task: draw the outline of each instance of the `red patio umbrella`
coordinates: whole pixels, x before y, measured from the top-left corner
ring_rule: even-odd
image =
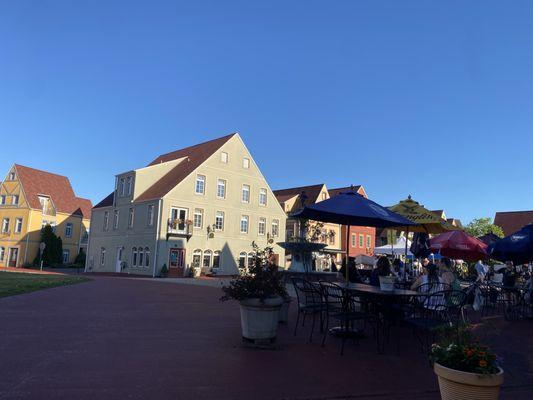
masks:
[[[430,239],[430,246],[431,250],[442,255],[442,256],[454,259],[462,259],[468,261],[474,261],[487,258],[487,245],[481,241],[467,234],[463,231],[448,231]]]

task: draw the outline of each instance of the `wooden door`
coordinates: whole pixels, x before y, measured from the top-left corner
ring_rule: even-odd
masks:
[[[185,269],[185,257],[186,253],[185,249],[181,248],[171,248],[169,251],[169,276],[176,276],[183,277]]]

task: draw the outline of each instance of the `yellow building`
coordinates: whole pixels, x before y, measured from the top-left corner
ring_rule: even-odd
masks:
[[[9,171],[0,188],[0,267],[20,267],[32,263],[38,253],[41,229],[47,224],[51,225],[62,240],[63,246],[63,264],[73,263],[81,248],[86,251],[92,205],[90,200],[76,197],[67,177],[15,164]]]

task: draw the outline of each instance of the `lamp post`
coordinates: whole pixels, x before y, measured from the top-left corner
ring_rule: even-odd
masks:
[[[43,268],[43,264],[42,257],[44,251],[46,247],[46,244],[43,242],[42,241],[39,245],[40,252],[39,257],[39,261],[40,269],[42,272]]]

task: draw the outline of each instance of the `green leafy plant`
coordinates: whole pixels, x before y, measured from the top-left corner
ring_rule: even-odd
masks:
[[[489,217],[485,218],[480,218],[474,219],[465,227],[465,231],[470,235],[475,237],[479,237],[487,234],[492,233],[501,238],[504,238],[504,233],[501,227],[493,224],[492,219]]]
[[[440,340],[432,345],[429,356],[432,363],[437,363],[448,368],[465,372],[481,374],[494,374],[499,372],[499,361],[496,355],[490,351],[488,347],[481,344],[473,338],[469,325],[465,325],[458,328],[448,328],[440,332]]]
[[[161,269],[160,271],[160,275],[164,277],[165,276],[168,274],[168,269],[166,264],[167,263],[163,264]]]
[[[279,297],[287,298],[288,295],[285,286],[282,274],[278,270],[278,266],[274,265],[272,261],[273,257],[272,247],[267,246],[263,249],[259,248],[255,242],[253,242],[254,256],[251,266],[239,276],[230,282],[229,285],[222,287],[224,294],[219,300],[226,301],[231,299],[240,301],[252,298],[257,298],[263,301],[268,298]]]

